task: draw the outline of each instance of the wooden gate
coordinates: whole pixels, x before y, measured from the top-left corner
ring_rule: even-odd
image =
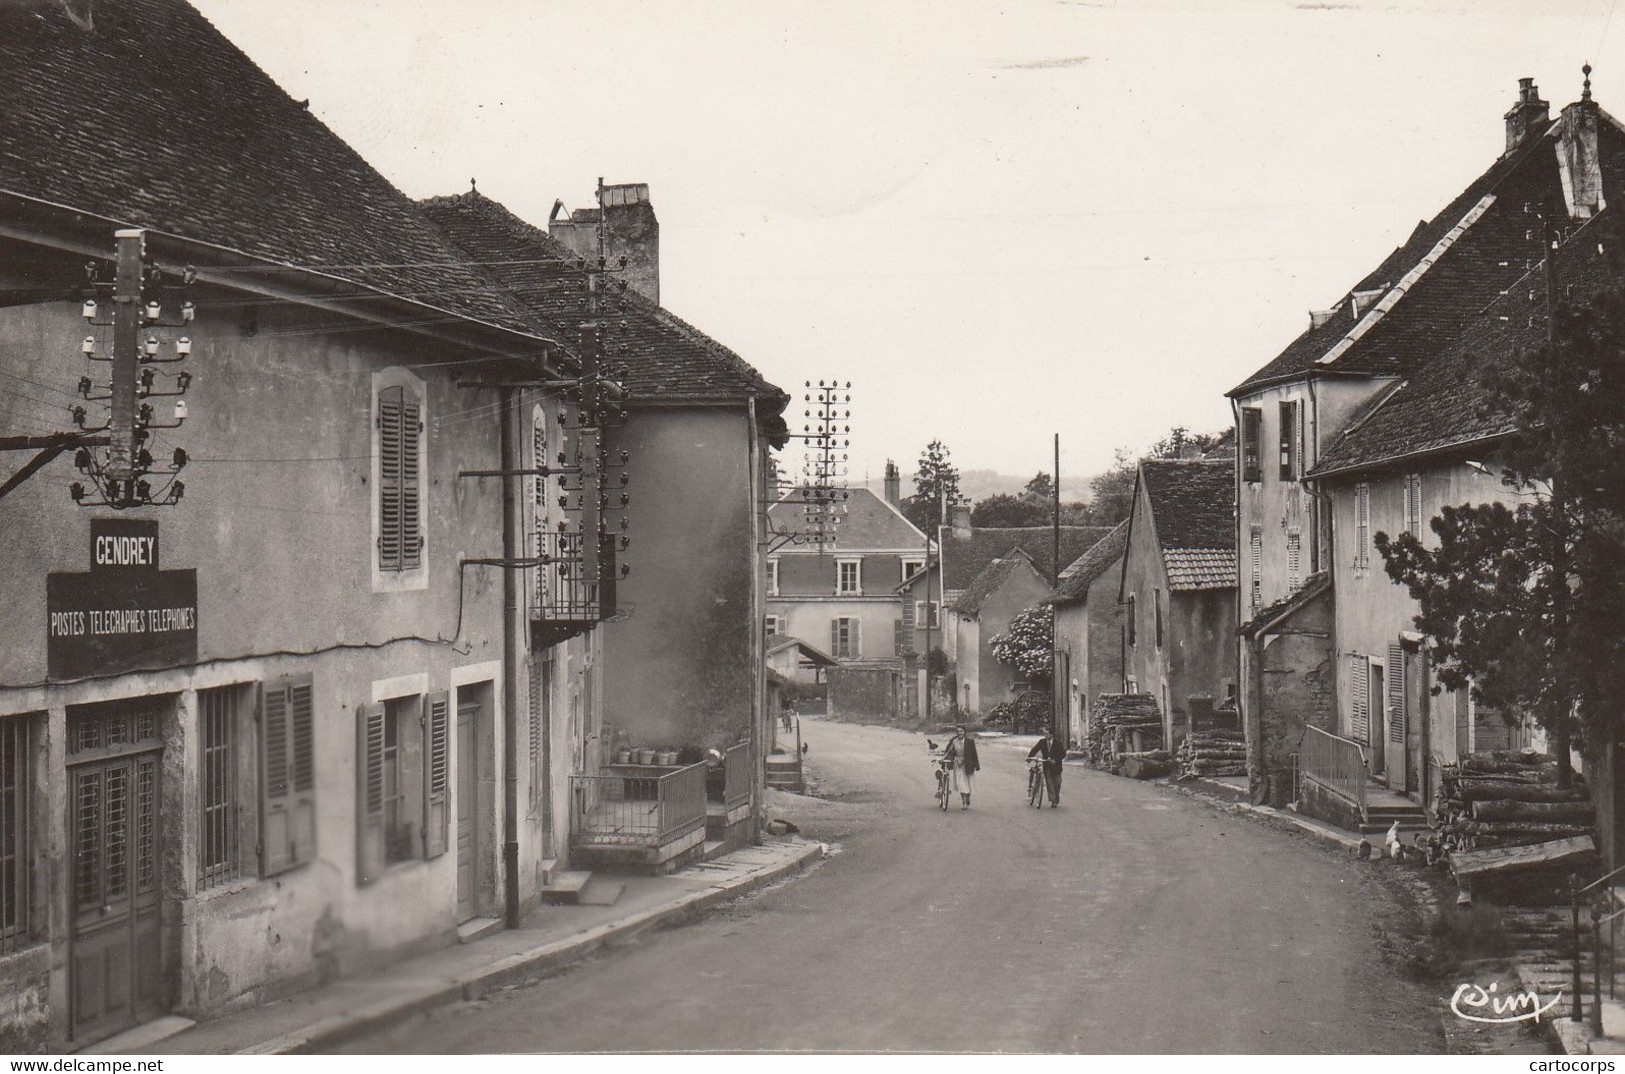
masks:
[[[73,857],[69,981],[72,1038],[79,1043],[98,1040],[165,1012],[169,995],[160,942],[160,828],[158,819],[162,747],[159,735],[160,708],[157,702],[145,699],[70,711],[68,730],[69,834]]]

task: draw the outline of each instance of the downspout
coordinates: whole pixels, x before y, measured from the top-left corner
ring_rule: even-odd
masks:
[[[521,665],[518,623],[518,580],[514,569],[504,569],[503,574],[503,722],[502,745],[503,781],[503,843],[505,924],[508,929],[517,929],[521,923],[519,880],[517,733],[518,688],[517,679]],[[500,449],[502,469],[510,471],[521,469],[523,464],[517,455],[518,436],[516,430],[518,392],[512,388],[502,388],[501,392]],[[502,477],[502,540],[504,561],[512,563],[520,558],[521,552],[516,536],[517,510],[513,475]]]
[[[1233,427],[1236,431],[1237,464],[1235,470],[1235,494],[1234,519],[1237,577],[1235,604],[1235,621],[1238,625],[1237,648],[1238,660],[1244,664],[1246,672],[1239,691],[1238,704],[1247,748],[1250,783],[1263,786],[1267,765],[1264,755],[1261,722],[1254,701],[1260,697],[1262,681],[1258,671],[1253,639],[1238,630],[1244,620],[1242,549],[1247,546],[1242,543],[1242,493],[1245,482],[1245,445],[1242,441],[1241,407],[1238,399],[1231,397]]]
[[[764,508],[761,483],[764,478],[759,456],[763,449],[756,412],[756,398],[752,394],[747,400],[748,453],[747,457],[750,521],[748,561],[751,569],[751,663],[753,674],[750,746],[752,761],[752,842],[759,842],[765,796],[765,755],[764,751],[766,707],[765,651],[765,566],[762,560],[761,512]]]

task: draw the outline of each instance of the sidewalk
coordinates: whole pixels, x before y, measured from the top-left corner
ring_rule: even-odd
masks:
[[[95,1054],[293,1054],[319,1051],[429,1009],[472,998],[578,960],[605,943],[654,926],[678,921],[796,873],[826,854],[824,845],[797,839],[768,839],[763,845],[748,847],[668,876],[613,876],[625,888],[614,906],[543,906],[533,911],[519,929],[494,933],[399,962],[372,974],[344,980],[184,1029],[175,1035],[154,1039],[155,1028],[139,1027],[86,1050]]]

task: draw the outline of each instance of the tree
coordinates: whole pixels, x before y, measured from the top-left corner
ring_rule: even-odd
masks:
[[[1090,480],[1092,499],[1090,505],[1089,524],[1113,526],[1127,518],[1130,512],[1138,464],[1141,459],[1178,458],[1185,447],[1192,447],[1205,454],[1224,439],[1225,432],[1196,434],[1181,426],[1175,426],[1141,458],[1136,458],[1128,447],[1116,449],[1113,467]]]
[[[991,651],[998,662],[1014,669],[1033,684],[1048,684],[1053,674],[1053,616],[1049,607],[1032,607],[1021,612],[1010,621],[1008,631],[991,638]]]
[[[1026,483],[1022,496],[1047,505],[1052,501],[1055,489],[1052,474],[1041,471]]]
[[[952,464],[950,450],[942,441],[932,440],[921,454],[915,477],[915,494],[905,499],[901,507],[904,514],[915,526],[929,533],[947,522],[944,511],[947,506],[952,506],[959,498],[959,470]]]
[[[1029,527],[1043,525],[1051,521],[1051,507],[1032,498],[1001,493],[985,498],[977,503],[971,512],[971,521],[974,526],[993,527]]]
[[[1554,303],[1547,344],[1484,363],[1486,398],[1480,417],[1513,431],[1504,444],[1503,484],[1519,498],[1515,508],[1501,503],[1447,507],[1430,524],[1439,546],[1431,549],[1410,534],[1374,538],[1390,578],[1404,585],[1421,607],[1415,623],[1430,641],[1429,655],[1442,689],[1469,688],[1478,702],[1511,715],[1529,713],[1552,735],[1561,779],[1567,781],[1569,742],[1598,747],[1618,737],[1625,694],[1625,294],[1615,289],[1576,303]]]

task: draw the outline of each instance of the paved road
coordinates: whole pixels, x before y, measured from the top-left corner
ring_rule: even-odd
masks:
[[[1442,1052],[1437,991],[1406,980],[1381,952],[1405,912],[1361,864],[1311,841],[1164,789],[1069,767],[1060,810],[1033,811],[1022,802],[1022,754],[1010,745],[987,744],[972,810],[936,811],[922,737],[891,730],[817,722],[806,726],[813,765],[831,802],[799,802],[796,814],[808,835],[841,841],[840,852],[805,878],[755,896],[684,928],[650,933],[548,980],[419,1018],[351,1044],[354,1053],[641,1050],[966,1050],[1150,1052]]]

